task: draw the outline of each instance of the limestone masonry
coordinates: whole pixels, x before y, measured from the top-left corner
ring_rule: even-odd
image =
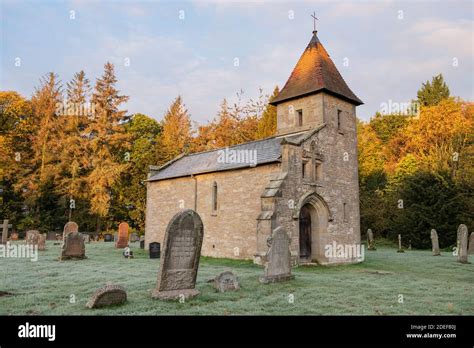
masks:
[[[241,259],[252,259],[257,263],[265,263],[268,247],[267,241],[276,227],[281,225],[291,239],[292,264],[315,262],[322,264],[334,264],[358,262],[357,255],[326,253],[328,246],[340,245],[344,246],[360,244],[360,228],[356,117],[356,106],[363,104],[348,87],[314,32],[312,38],[286,84],[272,104],[277,106],[277,136],[270,138],[233,146],[226,149],[227,153],[235,153],[239,162],[226,155],[227,162],[222,163],[222,149],[193,154],[182,155],[159,168],[152,168],[147,183],[147,195],[145,249],[152,242],[163,243],[166,227],[173,216],[181,210],[192,209],[198,213],[202,219],[205,231],[201,255]],[[243,154],[256,153],[256,162],[246,162]]]

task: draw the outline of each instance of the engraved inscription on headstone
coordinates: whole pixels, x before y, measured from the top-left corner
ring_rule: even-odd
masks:
[[[279,282],[294,279],[294,277],[291,273],[291,259],[290,244],[291,240],[282,226],[278,226],[273,232],[272,236],[269,240],[270,247],[267,256],[268,262],[265,267],[265,272],[264,276],[260,278],[260,282],[265,284],[275,282]]]
[[[198,214],[192,210],[184,210],[174,216],[168,225],[165,235],[164,240],[157,285],[152,294],[153,298],[166,299],[189,298],[196,296],[200,293],[195,288],[203,237],[203,226],[202,221]]]

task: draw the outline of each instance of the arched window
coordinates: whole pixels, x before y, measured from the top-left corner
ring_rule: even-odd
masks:
[[[218,189],[217,182],[214,182],[212,188],[212,211],[215,212],[217,211],[218,203],[218,196],[217,198],[218,193]]]

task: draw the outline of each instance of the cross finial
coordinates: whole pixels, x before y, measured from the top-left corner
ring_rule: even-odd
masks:
[[[317,19],[316,15],[314,11],[313,14],[310,16],[313,18],[314,26],[314,31],[312,32],[316,32],[316,20],[318,20],[318,17]]]

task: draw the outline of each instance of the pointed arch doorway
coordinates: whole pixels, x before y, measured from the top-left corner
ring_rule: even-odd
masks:
[[[301,262],[310,262],[312,254],[312,227],[310,207],[308,203],[301,208],[299,218],[299,254]]]

